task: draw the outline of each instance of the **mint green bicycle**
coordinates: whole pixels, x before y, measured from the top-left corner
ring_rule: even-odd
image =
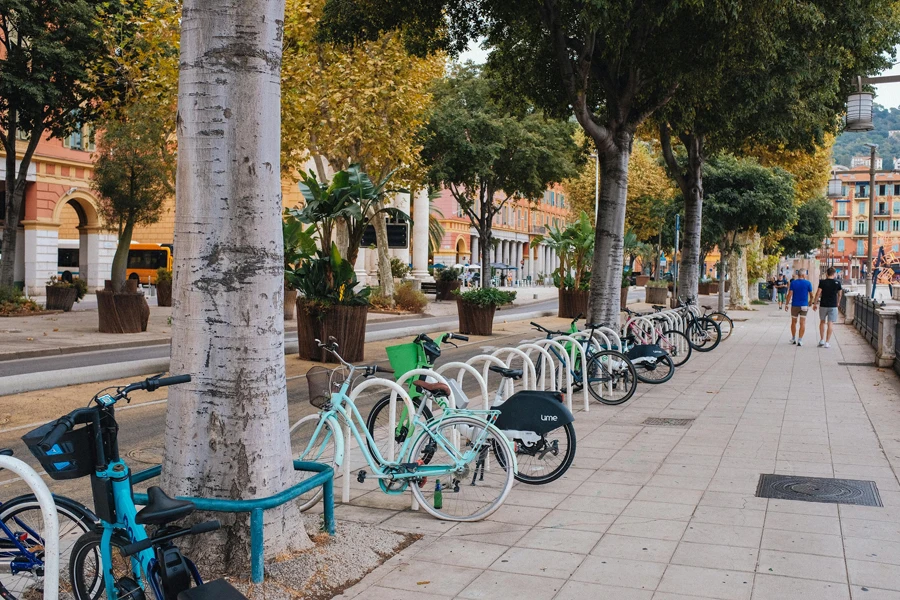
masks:
[[[355,379],[394,371],[378,366],[354,366],[342,360],[333,341],[326,345],[317,340],[318,344],[338,359],[343,367],[332,370],[316,366],[307,371],[310,401],[321,412],[300,419],[291,429],[291,443],[300,460],[330,464],[336,471],[347,459],[342,424],[347,424],[371,473],[360,469],[356,480],[361,483],[369,476],[376,478],[382,491],[389,494],[402,494],[409,488],[421,507],[437,519],[465,522],[478,521],[490,515],[502,505],[512,487],[517,466],[511,443],[491,421],[499,417],[499,410],[457,410],[445,413],[429,421],[423,418],[422,413],[426,403],[422,401],[413,417],[413,434],[405,439],[392,458],[382,456],[349,393]],[[450,392],[446,385],[417,380],[414,385],[428,396],[448,396]],[[306,510],[318,501],[322,491],[317,490],[299,498],[301,510]],[[497,460],[489,460],[490,452],[495,453]]]

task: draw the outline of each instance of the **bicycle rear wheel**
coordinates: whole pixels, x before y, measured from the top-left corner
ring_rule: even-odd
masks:
[[[686,363],[692,353],[692,347],[687,337],[682,332],[675,330],[667,330],[658,339],[657,344],[664,350],[668,352],[675,366],[679,367]]]
[[[413,482],[409,487],[421,507],[430,514],[442,520],[469,522],[482,520],[497,510],[502,504],[513,485],[514,475],[513,470],[502,465],[513,465],[513,455],[508,440],[497,429],[474,417],[458,416],[444,419],[431,425],[431,431],[424,431],[415,442],[409,457],[412,462],[422,456],[430,456],[426,464],[430,467],[446,467],[446,475],[430,475],[423,488]],[[442,501],[435,502],[436,484],[442,482]],[[490,454],[492,450],[502,457],[496,461],[490,461]],[[458,443],[454,451],[454,442]]]
[[[300,460],[322,463],[331,466],[334,471],[335,487],[340,474],[336,464],[336,448],[334,422],[330,419],[324,420],[316,435],[320,419],[320,414],[313,414],[300,419],[291,427],[290,436],[292,456]],[[299,496],[296,500],[301,511],[307,510],[318,502],[322,494],[322,486],[317,487]],[[304,480],[317,474],[309,471],[295,471],[295,483],[299,483]]]
[[[721,332],[716,322],[707,317],[700,317],[688,323],[686,333],[691,344],[694,349],[701,352],[707,352],[713,349],[718,345],[721,338]]]
[[[72,583],[72,597],[76,600],[98,600],[106,597],[103,567],[101,560],[101,547],[102,530],[94,530],[81,535],[73,546],[68,570],[68,576]],[[118,534],[113,534],[111,541],[112,557],[112,564],[109,570],[114,580],[119,600],[144,600],[155,597],[146,578],[142,577],[140,582],[135,580],[132,560],[122,554],[122,548],[129,543],[128,539]]]
[[[624,403],[632,397],[636,389],[637,383],[637,377],[634,364],[622,353],[612,350],[603,350],[593,355],[588,362],[585,377],[591,395],[601,403],[609,405],[618,405]]]
[[[667,355],[657,358],[653,361],[642,362],[635,365],[638,380],[645,383],[654,384],[660,384],[666,382],[673,376],[675,369],[672,359]]]
[[[519,439],[513,440],[518,467],[518,471],[515,475],[515,479],[521,482],[533,485],[540,485],[549,483],[559,478],[570,466],[575,456],[576,444],[574,425],[570,422],[542,436],[540,440],[529,444]],[[494,452],[501,466],[506,467],[504,460],[505,455],[495,447]]]
[[[376,402],[367,418],[366,426],[374,442],[367,440],[370,452],[376,460],[379,455],[387,459],[389,455],[389,448],[392,443],[394,447],[394,457],[398,459],[400,449],[405,439],[415,434],[413,422],[413,415],[409,415],[404,402],[401,398],[397,398],[395,412],[395,427],[393,432],[388,431],[390,414],[390,395],[386,395]],[[422,410],[422,419],[427,422],[431,420],[433,416],[427,405]],[[417,411],[421,401],[419,397],[412,400]],[[374,452],[377,447],[378,453]]]
[[[80,537],[93,528],[96,518],[85,506],[66,498],[56,497],[56,504],[59,520],[59,599],[69,600],[73,598],[68,566],[72,548]],[[41,508],[34,495],[29,494],[11,500],[0,507],[0,519],[12,532],[24,547],[39,560],[43,560],[44,526]],[[19,599],[43,598],[43,574],[38,574],[33,570],[21,571],[15,574],[9,573],[0,574],[0,582],[12,596]],[[3,539],[0,543],[0,561],[25,560],[26,558],[11,540]]]
[[[716,322],[720,329],[721,335],[721,340],[726,340],[731,335],[733,328],[733,321],[727,314],[720,312],[715,312],[708,315],[707,316],[711,319]]]

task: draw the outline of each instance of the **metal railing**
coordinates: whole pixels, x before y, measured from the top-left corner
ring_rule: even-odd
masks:
[[[900,375],[900,336],[900,322],[899,320],[895,328],[894,344],[895,356],[893,366],[894,371]]]
[[[876,346],[878,334],[878,315],[876,311],[877,305],[871,300],[862,296],[855,297],[856,304],[854,321],[858,329],[865,339],[874,347]]]
[[[838,307],[841,314],[844,315],[846,314],[847,300],[847,294],[841,294]]]

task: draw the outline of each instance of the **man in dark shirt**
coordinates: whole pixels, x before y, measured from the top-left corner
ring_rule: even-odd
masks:
[[[826,279],[820,280],[815,296],[813,309],[818,311],[820,320],[818,347],[830,348],[830,340],[833,324],[838,319],[838,306],[842,292],[841,283],[835,279],[835,270],[832,266],[826,272]]]

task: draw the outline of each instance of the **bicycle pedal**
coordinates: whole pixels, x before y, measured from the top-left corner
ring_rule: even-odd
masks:
[[[364,483],[366,478],[367,474],[365,470],[360,470],[357,475],[357,479],[358,483]]]

